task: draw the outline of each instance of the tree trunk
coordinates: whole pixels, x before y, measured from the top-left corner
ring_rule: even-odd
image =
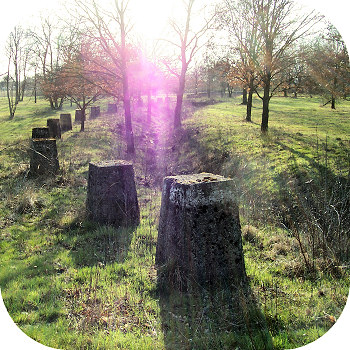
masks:
[[[262,117],[261,128],[261,132],[266,133],[268,130],[269,109],[270,93],[270,79],[268,79],[265,84],[264,88],[263,105]]]
[[[20,99],[20,84],[18,74],[18,68],[17,55],[16,53],[15,66],[15,105],[17,105],[19,103]]]
[[[147,122],[148,126],[150,125],[151,121],[152,105],[152,98],[151,91],[150,88],[147,92]]]
[[[14,104],[13,101],[13,96],[10,95],[9,76],[8,74],[6,81],[7,83],[7,94],[9,109],[10,115],[10,119],[13,119],[15,114],[16,106],[15,102]]]
[[[36,105],[37,102],[37,79],[36,66],[35,68],[34,83],[34,101]]]
[[[120,17],[121,42],[121,69],[122,77],[123,95],[123,99],[125,122],[125,130],[126,134],[127,154],[135,154],[134,140],[132,126],[131,116],[130,99],[128,81],[127,59],[126,36],[125,26],[124,19],[124,9],[119,13]]]
[[[233,91],[232,87],[229,86],[229,84],[227,84],[228,94],[230,99],[232,96]]]
[[[26,80],[23,80],[23,82],[21,86],[20,98],[20,102],[23,102],[24,98],[26,84]]]
[[[81,123],[80,132],[84,132],[85,128],[86,111],[86,110],[84,107],[82,110],[81,108],[82,114],[81,119]]]
[[[62,110],[64,99],[65,98],[61,98],[58,106],[58,110]]]
[[[335,96],[332,92],[331,103],[331,109],[336,109],[335,104]],[[337,87],[337,77],[334,77],[333,83],[334,85],[334,91],[336,91]]]
[[[332,95],[331,102],[331,109],[336,109],[335,104],[335,97],[336,96]]]
[[[246,121],[250,122],[252,121],[251,118],[252,103],[253,97],[253,89],[251,88],[249,89],[247,105],[247,110]]]
[[[181,127],[181,114],[183,99],[183,91],[181,94],[180,91],[177,95],[174,117],[174,129],[177,129]]]
[[[247,89],[243,88],[243,98],[242,105],[247,105]]]
[[[134,140],[132,127],[131,116],[130,102],[130,98],[125,98],[125,95],[124,97],[124,103],[125,123],[126,140],[127,148],[127,153],[129,154],[133,154],[135,153]]]
[[[185,75],[186,71],[183,67],[181,74],[179,78],[179,88],[177,93],[177,97],[175,109],[174,118],[174,128],[175,130],[181,127],[181,114],[183,101],[183,97],[185,88]]]

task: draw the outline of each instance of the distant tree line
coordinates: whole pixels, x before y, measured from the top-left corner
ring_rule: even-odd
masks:
[[[232,97],[234,89],[242,91],[242,103],[247,106],[246,120],[250,121],[254,93],[262,100],[261,132],[268,132],[269,104],[272,97],[277,94],[296,97],[300,94],[324,96],[324,104],[336,108],[336,99],[348,97],[350,76],[349,59],[345,45],[338,31],[318,14],[298,9],[293,0],[225,0],[210,9],[202,7],[198,0],[187,0],[181,3],[183,16],[169,21],[170,36],[163,40],[167,47],[166,51],[150,56],[135,39],[129,7],[129,1],[116,0],[113,8],[105,9],[95,0],[84,1],[75,0],[75,9],[70,23],[46,18],[41,20],[40,26],[26,30],[19,26],[15,27],[8,39],[6,48],[8,68],[0,87],[5,89],[9,106],[10,118],[14,118],[17,105],[22,101],[26,91],[36,99],[39,92],[49,103],[52,109],[60,110],[65,99],[72,101],[84,114],[89,105],[100,98],[108,96],[123,102],[127,150],[130,154],[134,152],[131,102],[147,95],[148,111],[148,122],[150,118],[151,97],[158,92],[177,95],[173,114],[175,130],[181,127],[183,98],[186,91],[197,97],[201,91],[209,99],[214,90]],[[200,23],[194,17],[203,19]]]

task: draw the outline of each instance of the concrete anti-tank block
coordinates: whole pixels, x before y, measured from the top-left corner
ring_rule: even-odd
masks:
[[[89,172],[87,198],[87,213],[89,218],[93,221],[103,224],[108,224],[116,226],[130,227],[139,225],[140,217],[136,188],[134,178],[134,172],[132,163],[122,160],[115,160],[89,164]]]
[[[160,214],[156,255],[156,263],[158,267],[160,283],[165,287],[170,285],[180,290],[188,290],[191,285],[198,285],[206,289],[229,288],[240,285],[245,285],[247,280],[242,247],[241,230],[238,207],[234,199],[233,186],[233,180],[209,173],[188,175],[170,176],[165,178],[163,184],[161,210]]]

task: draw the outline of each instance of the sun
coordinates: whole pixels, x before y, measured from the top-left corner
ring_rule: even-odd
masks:
[[[174,1],[170,0],[148,0],[146,1],[138,0],[129,2],[130,10],[131,20],[134,24],[134,28],[136,32],[142,39],[151,41],[155,41],[163,37],[167,26],[168,20],[172,15],[175,6]]]

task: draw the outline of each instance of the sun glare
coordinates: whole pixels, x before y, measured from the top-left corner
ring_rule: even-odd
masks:
[[[168,19],[171,15],[173,7],[173,1],[155,0],[149,0],[147,1],[137,1],[132,5],[133,18],[137,32],[145,38],[155,40],[161,37],[164,32]]]

